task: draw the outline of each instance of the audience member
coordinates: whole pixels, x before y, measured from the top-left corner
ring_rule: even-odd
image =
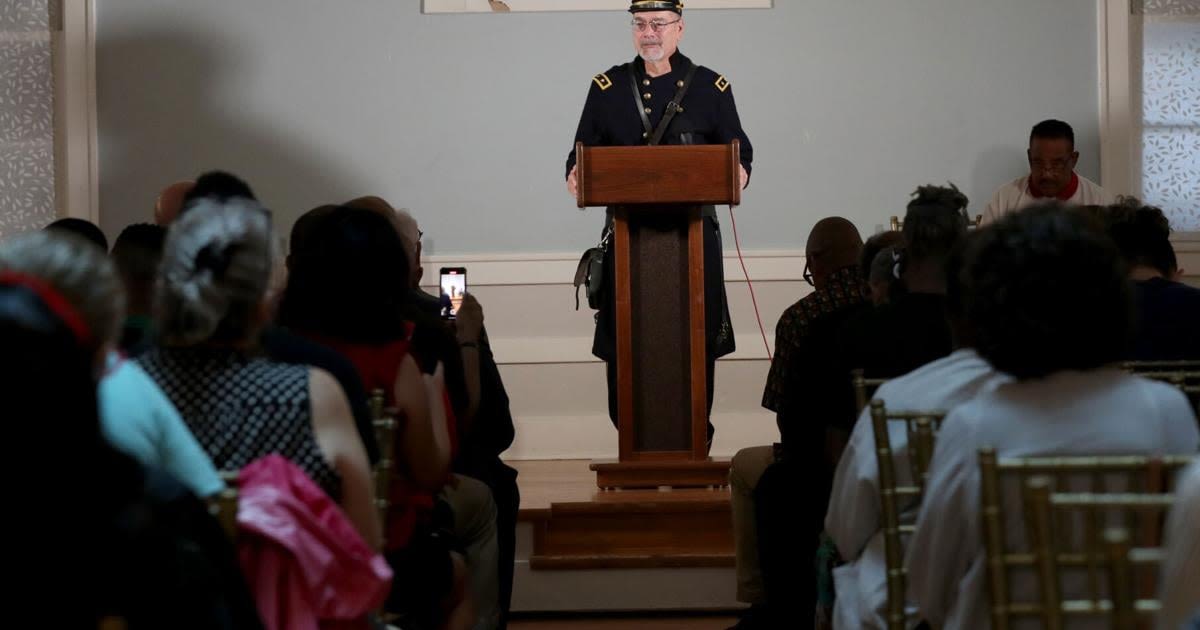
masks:
[[[486,598],[478,602],[480,621],[492,628],[496,602],[494,504],[485,485],[462,478],[453,479],[458,491],[471,494],[472,513],[447,514],[431,496],[443,488],[451,459],[455,429],[442,388],[442,366],[436,364],[433,377],[424,377],[412,353],[412,325],[403,318],[407,292],[407,258],[393,221],[377,211],[341,206],[315,218],[298,248],[294,248],[288,289],[281,309],[281,323],[341,353],[354,363],[366,387],[384,389],[388,403],[397,407],[403,419],[397,442],[397,467],[393,472],[387,522],[387,556],[395,571],[395,582],[388,607],[415,617],[419,626],[439,622],[439,614],[453,624],[475,625],[473,602],[461,591],[468,577],[461,557],[453,549],[455,538],[462,542],[471,571],[472,594]],[[441,610],[431,610],[430,604],[441,603]]]
[[[42,231],[22,234],[8,241],[0,257],[0,270],[10,274],[25,274],[41,278],[83,315],[83,322],[91,332],[93,345],[99,355],[97,373],[100,377],[97,391],[99,417],[104,436],[115,447],[147,467],[160,469],[185,485],[198,497],[210,496],[224,487],[213,465],[163,393],[140,368],[108,350],[114,343],[121,319],[123,294],[114,266],[101,251],[82,239],[69,234]]]
[[[268,317],[267,291],[275,258],[270,217],[254,201],[199,199],[169,229],[162,265],[156,312],[161,345],[139,357],[138,362],[164,390],[213,461],[221,469],[236,470],[266,455],[277,453],[293,461],[333,499],[340,504],[365,541],[373,548],[379,546],[380,534],[367,458],[344,396],[336,381],[323,370],[274,362],[258,355],[258,339]]]
[[[863,246],[862,253],[859,260],[860,273],[865,282],[863,289],[864,298],[869,300],[871,295],[870,280],[872,267],[880,252],[886,248],[891,248],[896,251],[902,250],[904,241],[903,232],[893,230],[879,233],[867,239]]]
[[[1170,512],[1166,528],[1166,548],[1162,569],[1160,587],[1161,610],[1156,627],[1161,630],[1177,630],[1194,627],[1196,622],[1200,620],[1200,538],[1197,534],[1197,525],[1200,521],[1200,459],[1181,473],[1175,484],[1176,501]]]
[[[145,349],[152,335],[151,330],[153,296],[166,235],[165,227],[153,224],[142,223],[128,226],[118,236],[112,248],[111,257],[120,276],[126,294],[126,311],[118,346],[128,356],[135,356]]]
[[[1178,266],[1176,256],[1170,241],[1170,225],[1160,208],[1141,204],[1136,198],[1123,198],[1120,203],[1109,207],[1101,213],[1109,235],[1117,245],[1134,285],[1134,301],[1137,325],[1130,360],[1200,360],[1200,289],[1176,281]]]
[[[878,252],[870,263],[869,273],[866,277],[866,284],[868,288],[868,298],[873,305],[880,306],[890,303],[903,287],[896,274],[902,250],[894,246],[887,246]]]
[[[1080,154],[1076,151],[1074,131],[1068,123],[1057,120],[1045,120],[1034,126],[1031,132],[1027,154],[1030,172],[1000,187],[993,195],[981,216],[981,224],[985,225],[996,221],[1003,216],[1037,203],[1055,200],[1073,205],[1103,205],[1112,203],[1112,197],[1095,183],[1077,174],[1075,170]]]
[[[153,214],[155,224],[166,227],[177,218],[184,204],[184,199],[190,190],[195,186],[195,182],[188,180],[173,183],[162,190],[156,199]]]
[[[119,318],[117,281],[112,273],[98,277],[90,263],[104,260],[89,244],[69,236],[30,232],[0,243],[0,344],[6,351],[0,366],[0,384],[8,413],[11,443],[21,446],[11,450],[5,464],[11,483],[9,500],[30,517],[11,519],[7,529],[15,542],[7,565],[19,579],[14,595],[26,609],[15,617],[52,615],[54,626],[104,628],[106,621],[130,628],[261,628],[228,542],[204,505],[165,474],[142,467],[110,446],[102,437],[97,405],[97,377],[104,360],[104,340],[115,334]],[[77,587],[64,600],[64,579]]]
[[[886,628],[887,579],[877,453],[870,407],[859,415],[835,474],[824,526],[845,564],[833,570],[837,594],[832,623],[835,628]],[[1009,379],[998,373],[972,349],[970,330],[963,321],[965,296],[957,270],[961,265],[953,254],[947,265],[947,314],[956,350],[949,355],[882,384],[872,397],[885,403],[888,410],[915,411],[950,410]],[[901,423],[889,423],[888,435],[895,468],[897,486],[913,485],[908,448],[908,430]],[[901,525],[911,525],[915,520],[919,504],[911,502],[899,505]],[[888,254],[886,247],[879,255]]]
[[[258,202],[258,200],[248,183],[235,175],[224,171],[209,171],[198,177],[194,183],[183,196],[179,214],[183,214],[193,207],[196,200],[209,199],[220,203],[240,199]]]
[[[106,236],[100,228],[89,221],[82,219],[69,217],[56,220],[45,227],[46,230],[73,234],[93,243],[103,251],[107,253],[108,249],[108,244]]]
[[[862,279],[857,265],[863,244],[857,228],[843,217],[822,218],[811,230],[807,241],[805,279],[816,289],[786,309],[777,324],[775,352],[762,399],[763,406],[775,411],[784,453],[795,456],[791,469],[800,475],[821,467],[825,437],[824,419],[805,405],[797,390],[806,387],[810,370],[826,356],[815,344],[808,343],[818,327],[835,325],[863,307]],[[811,613],[815,588],[811,583],[811,572],[799,571],[799,587],[786,598],[781,595],[796,585],[794,566],[789,569],[793,576],[773,572],[759,561],[762,556],[779,557],[783,544],[799,546],[802,566],[810,566],[819,526],[816,518],[809,518],[796,529],[795,518],[776,518],[769,524],[759,522],[759,496],[766,502],[792,504],[781,496],[764,496],[758,485],[769,467],[776,465],[778,449],[769,445],[742,449],[733,458],[730,476],[739,600],[752,605],[739,623],[738,628],[770,627],[796,609]],[[790,530],[780,542],[770,535],[759,538],[760,525]],[[809,457],[815,444],[821,444],[821,460]]]
[[[987,572],[980,519],[980,483],[976,451],[988,445],[1001,457],[1053,455],[1194,453],[1200,444],[1195,417],[1179,389],[1104,367],[1122,358],[1131,325],[1130,289],[1115,245],[1087,215],[1057,207],[1040,207],[1008,215],[971,239],[961,274],[967,293],[966,320],[979,354],[995,369],[1016,379],[985,392],[951,412],[940,429],[915,533],[908,546],[906,560],[910,593],[922,617],[934,627],[952,629],[986,627],[990,621],[985,586]],[[1018,549],[1026,544],[1014,486],[1005,491],[1010,506],[1004,523],[1010,543]],[[1014,574],[1009,587],[1016,600],[1030,600],[1036,591],[1033,574]],[[1071,583],[1064,583],[1065,595],[1072,598]]]
[[[446,364],[446,388],[454,401],[456,410],[470,404],[471,378],[478,380],[475,408],[470,421],[459,434],[459,452],[452,465],[455,473],[480,480],[491,490],[496,509],[497,547],[498,551],[500,628],[506,628],[511,600],[515,556],[516,524],[520,501],[516,470],[501,461],[500,456],[512,443],[515,433],[508,396],[483,323],[482,307],[470,292],[465,295],[462,309],[452,327],[438,315],[439,307],[437,298],[420,289],[423,272],[420,262],[423,234],[415,218],[406,210],[395,210],[394,215],[409,262],[409,293],[405,314],[415,324],[414,351],[418,354],[432,352]],[[428,340],[422,341],[422,333],[427,331]]]
[[[908,206],[903,225],[905,245],[897,265],[904,290],[886,305],[862,313],[849,321],[837,332],[841,367],[835,377],[837,383],[846,382],[842,389],[844,403],[832,410],[841,425],[849,429],[856,415],[848,390],[850,370],[863,369],[868,377],[894,377],[949,354],[952,349],[950,330],[945,318],[946,261],[950,253],[966,235],[968,222],[965,210],[969,200],[951,184],[949,187],[925,186],[918,188]]]

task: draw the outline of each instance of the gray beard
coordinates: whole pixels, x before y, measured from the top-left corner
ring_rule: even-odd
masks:
[[[665,52],[660,47],[659,50],[656,54],[651,55],[644,52],[639,51],[639,56],[645,61],[652,62],[656,62],[660,61],[665,58]]]

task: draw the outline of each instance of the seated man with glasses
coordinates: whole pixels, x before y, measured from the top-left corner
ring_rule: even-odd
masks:
[[[780,627],[785,618],[791,622],[787,627],[803,628],[811,624],[816,588],[810,568],[824,512],[822,507],[834,469],[827,465],[825,410],[811,403],[821,388],[829,389],[821,375],[834,360],[831,345],[812,338],[824,331],[824,341],[848,319],[866,308],[858,260],[864,244],[855,225],[843,217],[828,217],[817,222],[808,236],[803,279],[814,289],[784,311],[776,326],[775,350],[761,404],[776,413],[781,442],[777,445],[747,447],[738,451],[731,462],[730,483],[735,545],[738,601],[752,605],[743,614],[737,630]],[[790,459],[788,473],[774,472],[789,478],[782,485],[791,501],[773,501],[778,505],[804,505],[805,516],[762,522],[758,516],[764,512],[759,499],[775,499],[760,492],[760,482],[768,470],[785,459]],[[780,542],[806,559],[790,564],[782,575],[759,558],[781,556]],[[803,477],[806,483],[790,484],[792,477]],[[775,532],[786,531],[780,541]]]
[[[726,144],[737,138],[740,142],[740,175],[742,188],[748,183],[753,152],[750,141],[742,129],[729,81],[710,69],[697,65],[677,50],[685,29],[682,1],[636,0],[630,6],[633,45],[638,57],[593,77],[574,141],[587,146]],[[704,206],[704,235],[705,305],[708,405],[711,411],[715,360],[734,351],[734,338],[724,290],[722,249],[715,207]],[[615,293],[611,274],[605,274],[603,291],[606,295],[598,313],[592,353],[607,362],[610,417],[616,425],[616,370]],[[572,196],[577,194],[576,157],[573,148],[565,164],[566,187]],[[613,269],[612,250],[607,251],[604,266]],[[612,223],[611,208],[606,221],[605,234]],[[712,424],[708,428],[711,441]]]
[[[1027,152],[1030,172],[1000,187],[993,195],[982,216],[982,224],[992,223],[1004,215],[1038,203],[1055,200],[1071,205],[1108,205],[1114,202],[1113,197],[1093,182],[1077,174],[1075,170],[1079,155],[1074,146],[1075,139],[1072,127],[1065,122],[1057,120],[1045,120],[1033,127]]]

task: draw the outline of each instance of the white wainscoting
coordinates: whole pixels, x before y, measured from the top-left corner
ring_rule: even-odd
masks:
[[[604,365],[590,354],[594,314],[585,304],[576,312],[572,283],[579,253],[557,254],[438,256],[423,261],[431,291],[440,266],[465,266],[468,270],[468,288],[483,304],[487,329],[509,394],[516,427],[516,440],[505,456],[511,459],[567,459],[616,457],[618,437],[607,416]],[[713,417],[715,432],[713,456],[730,456],[743,446],[772,443],[778,439],[773,415],[759,406],[769,363],[743,271],[735,255],[725,258],[727,287],[738,351],[718,362]],[[745,252],[746,267],[753,284],[768,341],[774,344],[774,325],[784,309],[812,289],[801,279],[805,259],[801,251],[763,251]]]
[[[617,435],[607,418],[604,365],[590,354],[594,313],[584,305],[576,312],[572,282],[579,254],[555,254],[437,256],[423,261],[427,282],[435,282],[439,266],[467,266],[469,289],[484,305],[487,329],[509,394],[516,427],[516,440],[504,457],[512,459],[571,459],[616,457]],[[728,296],[737,340],[737,351],[718,362],[712,420],[716,430],[712,455],[728,457],[744,446],[770,443],[779,439],[772,414],[761,407],[760,402],[769,362],[756,321],[749,289],[736,255],[724,258]],[[801,250],[758,250],[745,252],[745,264],[755,292],[767,340],[773,345],[775,324],[784,309],[811,290],[801,277],[805,258]],[[1180,233],[1174,238],[1181,268],[1187,270],[1186,281],[1200,287],[1200,234]]]

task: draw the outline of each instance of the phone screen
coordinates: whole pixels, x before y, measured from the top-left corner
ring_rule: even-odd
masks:
[[[441,268],[440,273],[440,294],[439,299],[442,317],[449,319],[455,318],[461,305],[466,289],[466,269],[462,267],[454,267],[450,268]]]

